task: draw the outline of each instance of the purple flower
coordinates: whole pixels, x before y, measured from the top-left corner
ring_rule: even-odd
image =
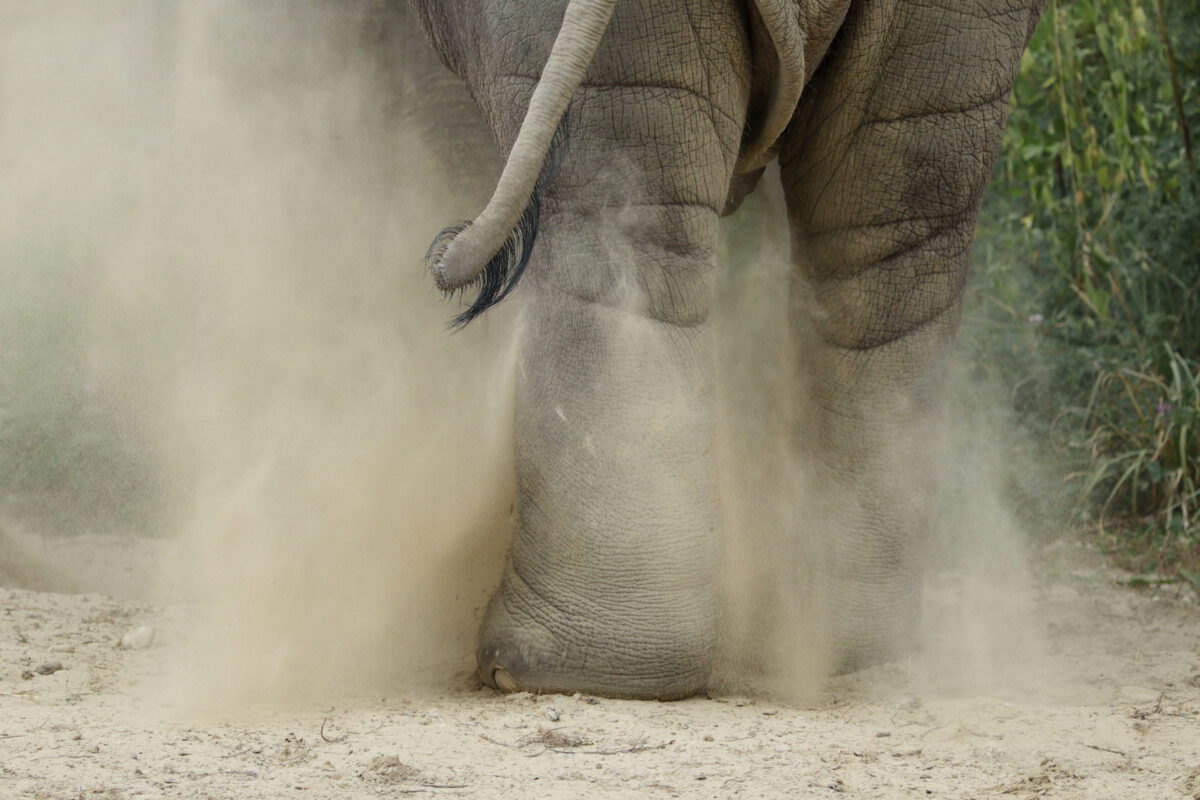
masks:
[[[1157,405],[1157,411],[1158,415],[1163,416],[1172,410],[1173,406],[1164,399],[1160,399]]]

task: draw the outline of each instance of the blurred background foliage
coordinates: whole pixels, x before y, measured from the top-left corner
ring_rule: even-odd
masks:
[[[965,313],[964,343],[975,378],[1010,392],[1008,407],[1027,435],[1018,446],[1037,451],[1030,463],[1055,463],[1076,521],[1085,523],[1125,565],[1150,580],[1182,580],[1200,586],[1200,206],[1194,135],[1200,124],[1200,4],[1192,0],[1056,0],[1050,4],[1022,63],[1009,124],[977,236],[975,273]],[[1026,475],[1027,486],[1010,487],[1027,499],[1046,489],[1046,475]]]

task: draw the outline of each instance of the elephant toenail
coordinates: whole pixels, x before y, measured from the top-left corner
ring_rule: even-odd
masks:
[[[497,689],[507,692],[514,692],[519,689],[518,685],[506,669],[499,667],[493,667],[491,678],[492,683]]]

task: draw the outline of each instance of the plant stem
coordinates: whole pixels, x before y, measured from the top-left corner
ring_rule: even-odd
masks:
[[[1182,136],[1189,170],[1195,170],[1192,140],[1190,128],[1183,106],[1183,94],[1177,70],[1177,64],[1172,43],[1167,26],[1163,0],[1156,0],[1156,5],[1159,33],[1167,54],[1168,67],[1170,75],[1177,120]]]

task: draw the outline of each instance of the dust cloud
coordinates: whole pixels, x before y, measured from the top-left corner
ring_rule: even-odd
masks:
[[[792,267],[783,197],[776,166],[772,166],[736,215],[724,222],[719,256],[722,265],[713,320],[718,376],[717,432],[723,527],[722,645],[716,680],[734,690],[760,689],[801,702],[815,701],[829,672],[831,639],[823,622],[826,602],[815,578],[826,553],[820,538],[820,512],[809,476],[795,450],[795,428],[802,423],[800,356],[790,328]]]
[[[519,299],[511,299],[455,336],[444,331],[455,306],[439,302],[419,262],[432,233],[484,203],[448,190],[404,101],[408,87],[375,32],[387,3],[124,0],[48,0],[0,9],[0,280],[0,333],[4,338],[4,524],[34,536],[117,534],[172,542],[154,587],[126,587],[184,608],[174,692],[191,703],[280,700],[446,686],[447,677],[470,670],[479,614],[499,576],[511,522],[511,385]],[[819,521],[822,505],[788,446],[797,393],[786,320],[787,256],[777,188],[769,181],[747,204],[762,220],[726,231],[723,256],[754,268],[725,269],[715,321],[719,370],[720,484],[725,532],[724,684],[812,700],[829,668],[819,583],[810,579],[823,557]],[[1003,465],[968,423],[951,437],[950,485],[936,548],[923,657],[930,680],[964,683],[1006,675],[1014,653],[1026,664],[1032,647],[1022,535],[995,488]],[[127,581],[154,580],[143,570]]]
[[[448,196],[404,105],[405,78],[395,74],[397,42],[379,34],[385,4],[129,1],[104,4],[60,1],[9,5],[0,14],[0,75],[4,112],[0,117],[5,336],[19,363],[5,364],[16,422],[49,418],[50,431],[16,429],[7,461],[10,495],[21,498],[21,482],[56,486],[55,499],[77,503],[71,520],[8,504],[13,526],[55,535],[96,533],[85,521],[105,518],[114,532],[161,538],[178,531],[177,557],[167,558],[157,595],[196,611],[184,624],[195,644],[183,660],[184,698],[271,699],[402,686],[445,686],[447,673],[469,665],[478,613],[498,576],[509,527],[513,313],[507,308],[454,337],[444,327],[455,308],[432,291],[420,261],[429,237],[479,199]],[[106,488],[87,503],[77,501],[83,480]],[[48,453],[68,437],[84,440],[73,452]]]
[[[502,315],[460,336],[447,337],[444,324],[452,308],[438,302],[418,261],[427,239],[450,218],[419,138],[404,131],[403,109],[389,109],[396,82],[353,35],[361,20],[329,3],[268,13],[233,2],[183,22],[188,45],[181,47],[180,96],[186,104],[180,208],[184,253],[200,254],[200,322],[176,396],[188,444],[178,457],[196,471],[195,515],[187,522],[197,553],[185,563],[196,575],[212,638],[198,648],[218,660],[200,672],[214,683],[202,695],[227,689],[294,696],[385,688],[443,686],[449,671],[469,665],[478,613],[495,582],[508,535],[512,320]]]
[[[723,656],[717,679],[728,689],[762,691],[805,704],[820,701],[833,665],[831,622],[840,587],[830,583],[828,565],[836,562],[837,508],[854,504],[819,487],[809,457],[797,448],[797,434],[812,425],[805,402],[805,341],[789,332],[788,314],[811,318],[821,312],[815,307],[791,309],[811,295],[801,287],[791,298],[786,288],[793,279],[785,208],[777,168],[772,166],[737,215],[724,222],[721,257],[724,263],[714,318],[719,382],[718,432],[724,529]],[[952,396],[931,454],[940,480],[930,500],[933,528],[919,548],[919,570],[924,576],[923,606],[909,654],[901,663],[866,669],[852,679],[876,692],[981,690],[1020,694],[1051,679],[1035,610],[1030,526],[1061,525],[1064,517],[1051,499],[1043,498],[1040,513],[1019,517],[1008,487],[1035,467],[1027,451],[1010,446],[1021,434],[998,400],[1006,395],[1000,387],[982,384],[957,362],[947,380]],[[891,478],[904,496],[918,496],[919,467],[904,441],[895,442]]]

